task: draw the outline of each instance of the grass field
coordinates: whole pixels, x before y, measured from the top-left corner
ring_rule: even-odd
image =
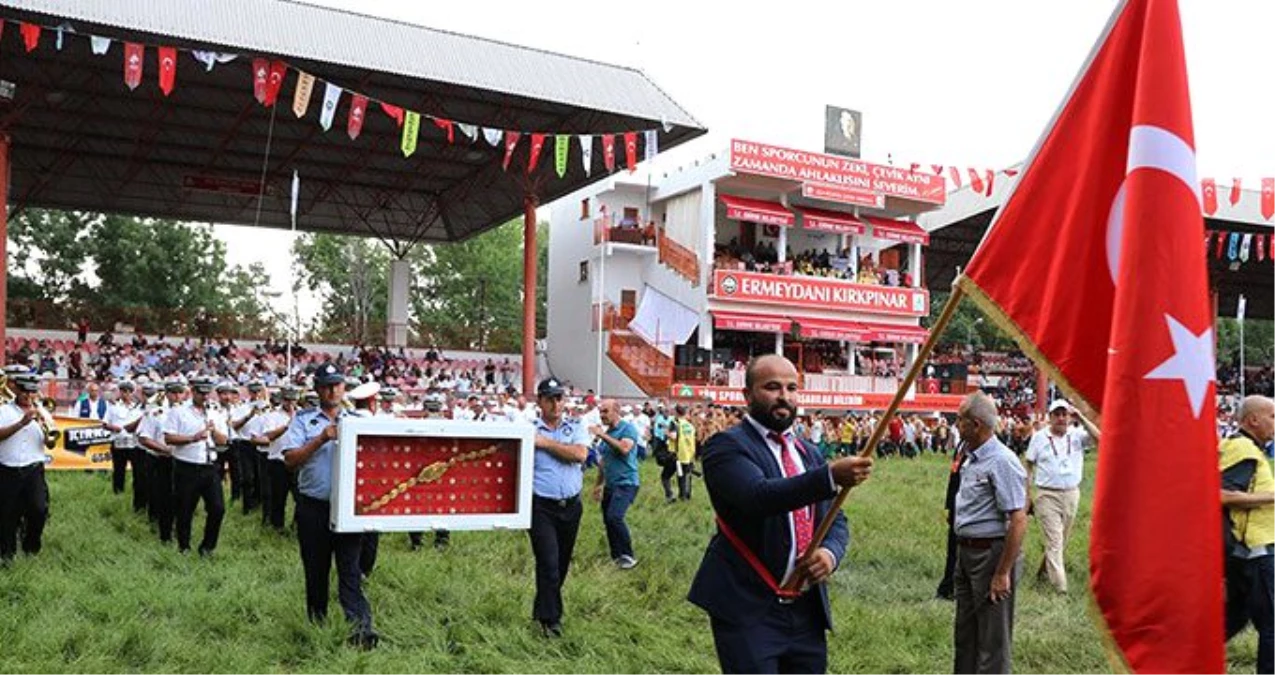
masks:
[[[450,550],[409,552],[405,534],[383,535],[378,568],[366,588],[383,641],[380,649],[366,653],[345,647],[346,629],[338,619],[321,628],[305,621],[303,583],[296,541],[262,530],[257,516],[229,510],[215,559],[188,558],[161,546],[124,497],[111,496],[108,477],[77,472],[50,474],[51,514],[43,553],[0,570],[0,669],[6,672],[717,672],[707,617],[684,599],[712,526],[711,514],[701,482],[691,503],[664,506],[653,462],[643,466],[643,488],[629,518],[641,564],[631,572],[618,571],[607,558],[604,532],[596,505],[588,504],[566,593],[565,639],[546,641],[534,629],[529,615],[534,586],[530,546],[524,532],[455,532]],[[950,672],[953,604],[932,598],[943,565],[945,526],[941,511],[948,463],[937,456],[915,460],[887,459],[847,503],[853,539],[849,560],[831,581],[836,632],[829,637],[831,672]],[[1089,672],[1110,670],[1086,608],[1087,550],[1093,466],[1089,467],[1074,540],[1066,554],[1074,591],[1064,598],[1026,582],[1017,596],[1014,659],[1017,672]],[[1256,641],[1251,629],[1229,646],[1232,672],[1253,672]],[[1025,575],[1033,575],[1042,555],[1034,523],[1029,530]],[[334,583],[331,615],[340,618]],[[202,514],[196,513],[195,537],[202,531]],[[1165,554],[1172,555],[1172,540],[1166,533]]]

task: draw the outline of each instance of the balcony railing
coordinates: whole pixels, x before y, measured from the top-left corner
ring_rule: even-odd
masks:
[[[689,281],[693,287],[698,287],[700,282],[700,269],[698,257],[695,252],[666,236],[658,236],[659,262],[668,266],[672,270]]]
[[[604,242],[619,243],[655,247],[657,238],[655,224],[648,224],[644,226],[615,224],[610,216],[594,219],[594,235],[593,239],[595,246]]]

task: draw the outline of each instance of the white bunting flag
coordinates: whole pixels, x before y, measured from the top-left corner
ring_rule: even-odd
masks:
[[[581,151],[583,166],[587,176],[591,176],[592,155],[594,139],[592,135],[580,135],[579,140],[581,147]]]
[[[456,122],[456,125],[461,131],[470,141],[471,143],[477,140],[478,134],[478,128],[476,125]]]
[[[1247,233],[1243,235],[1241,242],[1239,257],[1241,261],[1246,262],[1249,260],[1252,241],[1253,237],[1253,233]]]
[[[327,81],[325,88],[323,106],[320,121],[321,125],[325,131],[330,130],[334,117],[343,89]]]
[[[292,229],[296,229],[297,214],[300,186],[299,175],[298,171],[294,169],[291,188],[291,199],[290,210]]]
[[[644,142],[644,159],[647,161],[654,159],[658,151],[658,134],[657,130],[651,129],[644,132],[645,137]]]
[[[503,131],[499,129],[484,128],[483,129],[483,136],[488,143],[494,147],[500,147],[501,141],[503,135]]]
[[[191,52],[193,58],[205,65],[206,71],[211,72],[216,64],[224,64],[233,61],[237,58],[237,54],[220,52],[195,50]]]
[[[70,23],[63,23],[56,27],[56,36],[55,45],[57,51],[61,51],[63,46],[63,41],[64,33],[70,33],[74,34],[76,32]]]
[[[111,38],[93,35],[90,39],[91,50],[94,55],[103,55],[108,52],[111,44]]]
[[[1242,294],[1238,296],[1237,311],[1236,319],[1240,321],[1244,321],[1246,310],[1246,297]]]

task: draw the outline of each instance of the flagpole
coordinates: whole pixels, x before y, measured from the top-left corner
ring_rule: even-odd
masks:
[[[1240,344],[1239,356],[1240,399],[1243,399],[1245,395],[1245,365],[1244,342],[1244,322],[1246,306],[1246,299],[1244,295],[1240,294],[1238,298],[1237,307],[1237,316],[1239,327],[1239,346]]]
[[[872,457],[887,427],[889,421],[896,412],[904,399],[908,390],[912,387],[941,336],[953,317],[955,311],[964,295],[962,288],[954,280],[951,292],[925,343],[922,345],[890,404],[878,421],[866,445],[859,453],[859,457]],[[805,551],[801,553],[799,560],[805,560],[822,544],[850,493],[850,488],[843,488],[814,533],[810,543]],[[794,590],[800,587],[802,580],[800,575],[794,574],[783,587],[787,590]]]

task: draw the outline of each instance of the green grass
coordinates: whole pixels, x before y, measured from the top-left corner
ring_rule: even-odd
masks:
[[[366,588],[383,641],[380,649],[366,653],[347,648],[333,581],[330,624],[316,628],[305,620],[303,580],[296,542],[261,529],[258,516],[229,511],[215,560],[179,556],[174,548],[162,548],[125,497],[112,497],[107,477],[76,472],[50,474],[51,514],[43,553],[0,570],[0,672],[717,672],[707,616],[684,600],[713,524],[702,482],[692,503],[664,506],[654,464],[643,465],[644,486],[629,518],[641,564],[631,572],[616,571],[607,558],[604,532],[596,504],[588,503],[566,593],[566,638],[547,642],[534,631],[529,612],[534,589],[531,550],[525,532],[457,532],[448,551],[408,551],[405,534],[383,535],[377,571]],[[848,562],[831,581],[836,632],[829,637],[831,672],[950,672],[953,604],[931,599],[943,565],[945,526],[941,507],[948,463],[936,456],[916,460],[884,459],[870,482],[854,492],[847,506],[853,540]],[[1066,555],[1073,592],[1064,597],[1024,583],[1017,598],[1014,659],[1017,672],[1089,672],[1110,670],[1086,607],[1087,545],[1093,467],[1089,468],[1074,538]],[[1229,646],[1232,672],[1253,672],[1256,641],[1251,629]],[[1033,575],[1042,555],[1035,524],[1029,528],[1025,576]],[[202,514],[196,514],[195,537],[202,531]],[[1172,554],[1172,539],[1166,536],[1165,554]]]

